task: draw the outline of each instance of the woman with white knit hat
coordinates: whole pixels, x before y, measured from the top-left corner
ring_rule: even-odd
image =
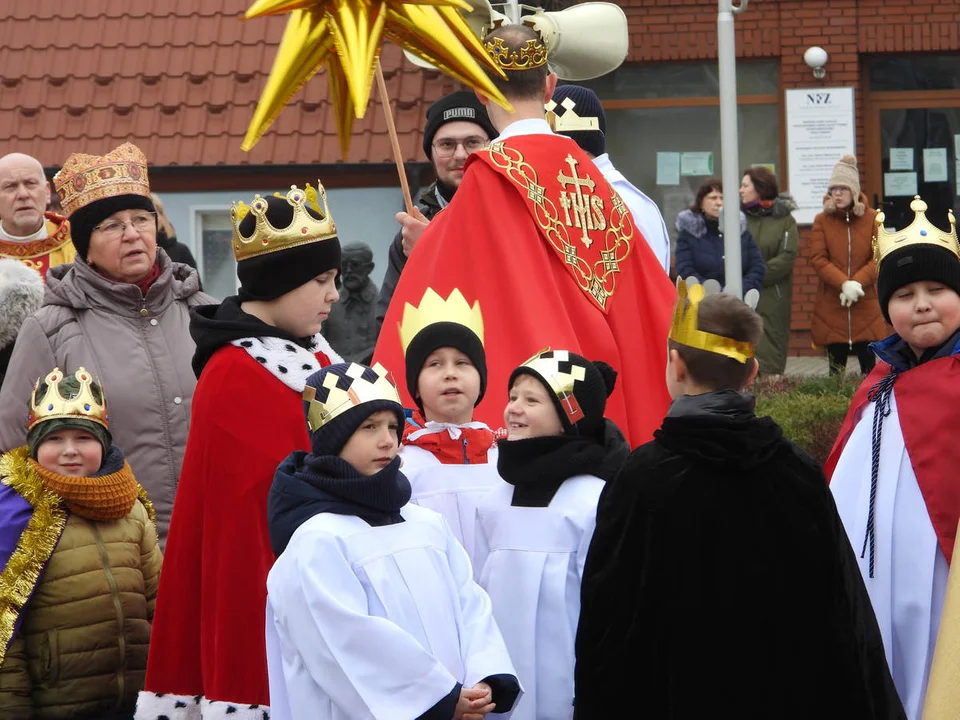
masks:
[[[877,272],[873,261],[872,238],[876,210],[867,207],[867,198],[860,190],[859,174],[856,157],[846,154],[834,168],[823,204],[824,210],[816,216],[810,235],[811,261],[820,281],[814,308],[811,330],[814,343],[825,348],[830,362],[831,373],[843,373],[850,353],[856,353],[862,374],[867,374],[876,363],[868,343],[885,338],[886,328],[878,301],[876,288]]]

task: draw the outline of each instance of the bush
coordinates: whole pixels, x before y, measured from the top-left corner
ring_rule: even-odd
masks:
[[[756,398],[756,415],[761,416],[770,416],[784,429],[784,435],[823,463],[827,458],[840,429],[853,395],[862,380],[862,375],[806,379],[785,377],[770,381],[759,381],[753,385],[752,391]]]

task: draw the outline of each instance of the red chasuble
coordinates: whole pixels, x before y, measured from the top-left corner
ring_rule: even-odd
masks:
[[[404,361],[397,328],[406,302],[417,306],[428,286],[444,297],[457,287],[470,304],[479,299],[484,319],[488,378],[486,395],[473,416],[494,429],[502,427],[510,371],[545,347],[569,350],[593,360],[605,360],[620,373],[615,391],[607,403],[607,413],[634,446],[649,440],[665,414],[670,401],[665,384],[666,343],[676,292],[621,200],[590,159],[568,138],[546,135],[511,137],[469,157],[463,181],[450,205],[437,215],[419,240],[402,273],[378,341],[375,358],[399,377],[404,377]],[[400,387],[405,404],[414,406],[405,387]]]
[[[955,436],[960,403],[960,354],[929,361],[904,372],[894,381],[893,390],[905,445],[941,549],[947,561],[951,563],[960,515],[960,484],[955,477],[960,463],[960,444]],[[875,368],[860,385],[853,399],[837,439],[825,465],[825,473],[830,480],[843,451],[868,402],[869,391],[892,370],[888,363],[878,362]]]
[[[267,497],[278,465],[294,450],[309,450],[310,442],[302,408],[302,396],[273,377],[240,347],[226,346],[217,351],[204,368],[193,398],[191,426],[165,552],[151,637],[145,688],[149,692],[201,696],[213,701],[269,705],[269,695],[265,643],[266,578],[275,560],[267,524]],[[321,367],[331,364],[324,353],[315,353]]]
[[[52,267],[73,262],[76,252],[71,240],[69,221],[64,217],[52,212],[44,213],[48,238],[22,243],[0,239],[0,257],[9,257],[19,260],[39,273],[46,282],[46,272]]]

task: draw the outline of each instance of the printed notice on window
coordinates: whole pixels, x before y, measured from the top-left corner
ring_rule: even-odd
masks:
[[[678,152],[657,152],[657,180],[656,184],[660,186],[676,186],[680,184],[680,162],[681,154]]]
[[[924,182],[948,182],[947,156],[947,148],[925,148],[923,151],[924,173]]]
[[[684,152],[681,156],[681,176],[707,177],[713,174],[713,152]]]
[[[889,169],[892,171],[912,171],[914,168],[914,152],[913,148],[890,148],[890,158]]]
[[[917,194],[917,189],[918,185],[916,172],[893,172],[884,174],[884,197],[911,197]]]

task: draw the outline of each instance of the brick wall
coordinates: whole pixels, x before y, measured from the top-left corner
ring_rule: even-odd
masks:
[[[861,87],[861,55],[871,54],[960,51],[960,0],[912,0],[904,3],[887,0],[752,0],[746,11],[736,17],[738,58],[778,58],[780,65],[781,89],[818,86],[801,55],[810,46],[819,45],[829,53],[825,85],[855,87],[857,154],[863,183],[870,161],[864,146],[864,111]],[[625,0],[621,3],[631,24],[631,62],[667,62],[716,59],[717,3],[700,0]],[[809,331],[817,280],[809,260],[806,229],[801,229],[801,254],[795,267],[791,354],[817,354],[811,343]],[[879,189],[863,187],[869,197]]]

